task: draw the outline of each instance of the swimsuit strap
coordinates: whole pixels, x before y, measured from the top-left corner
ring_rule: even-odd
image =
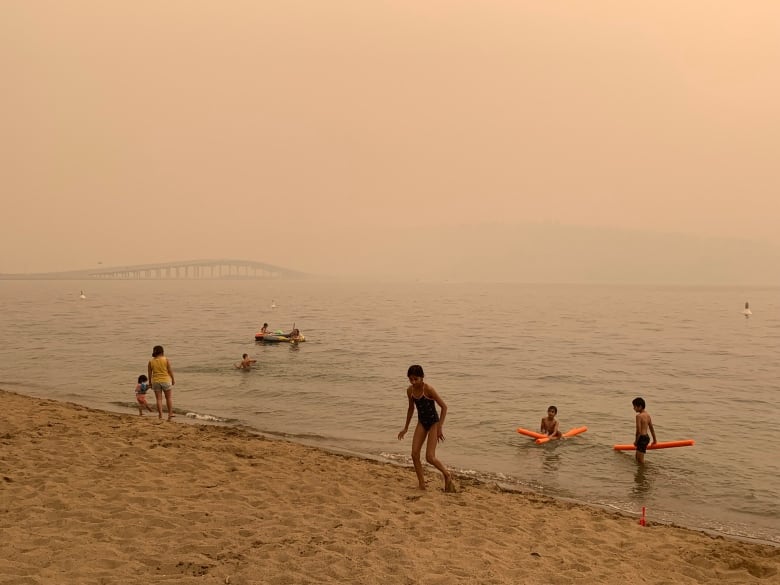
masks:
[[[424,385],[422,393],[419,397],[414,395],[414,391],[411,392],[411,396],[415,401],[424,398],[431,400],[433,400],[433,399],[425,394],[425,387]]]

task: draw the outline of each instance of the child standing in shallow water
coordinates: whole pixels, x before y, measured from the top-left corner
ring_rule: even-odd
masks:
[[[412,446],[412,457],[420,488],[425,491],[426,487],[421,459],[421,451],[423,443],[427,440],[426,451],[426,461],[438,469],[444,477],[444,492],[455,492],[451,474],[446,468],[436,457],[436,447],[438,442],[444,440],[443,426],[447,411],[447,406],[435,390],[424,382],[424,373],[421,365],[411,365],[408,370],[407,375],[411,384],[407,389],[408,407],[405,426],[398,436],[398,440],[402,440],[407,432],[416,406],[418,414],[418,422],[414,432]],[[436,403],[441,408],[441,416],[436,412]]]
[[[644,464],[644,459],[648,446],[651,444],[648,432],[652,435],[652,444],[657,444],[657,440],[654,428],[650,414],[645,410],[646,404],[643,398],[637,397],[632,402],[633,409],[636,413],[636,424],[635,443],[636,451],[635,455],[636,461],[640,464]]]
[[[144,410],[151,412],[152,410],[147,401],[146,395],[149,388],[148,379],[146,375],[140,375],[138,378],[137,384],[135,388],[135,394],[139,410],[139,415],[143,416]]]
[[[159,418],[162,419],[162,397],[164,393],[166,402],[168,415],[168,420],[174,418],[173,410],[172,391],[172,386],[176,383],[170,362],[164,355],[164,348],[159,345],[153,347],[152,359],[148,363],[148,373],[152,388],[155,394],[157,409]]]

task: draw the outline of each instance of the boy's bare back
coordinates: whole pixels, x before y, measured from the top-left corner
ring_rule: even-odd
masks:
[[[644,411],[637,413],[636,417],[637,429],[637,433],[640,435],[650,435],[649,430],[652,425],[651,417],[648,412]]]

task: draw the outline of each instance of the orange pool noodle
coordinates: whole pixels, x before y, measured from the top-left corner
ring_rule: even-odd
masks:
[[[545,434],[539,433],[522,428],[517,428],[517,432],[519,433],[536,439],[541,438],[545,438],[546,436]]]
[[[568,431],[562,434],[562,438],[569,438],[584,432],[587,431],[587,427],[585,426],[571,429]],[[536,439],[535,442],[537,444],[543,444],[553,439],[553,437],[543,436]]]
[[[647,446],[647,450],[661,449],[694,445],[695,441],[691,439],[684,440],[661,442]],[[622,444],[613,446],[614,450],[624,451],[629,450],[634,450],[637,448],[632,444]]]

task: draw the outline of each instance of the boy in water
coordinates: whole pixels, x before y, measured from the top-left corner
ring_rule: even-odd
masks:
[[[648,432],[652,435],[652,444],[657,444],[657,439],[651,417],[645,409],[646,405],[643,398],[637,397],[632,402],[633,408],[636,413],[636,433],[635,438],[636,456],[636,461],[640,464],[644,464],[644,457],[648,447],[651,444]]]
[[[238,366],[239,369],[243,369],[247,370],[251,369],[252,364],[256,363],[257,360],[249,358],[247,353],[242,354],[242,360]]]
[[[138,382],[135,388],[135,395],[138,405],[140,417],[144,414],[144,409],[151,412],[152,410],[147,401],[146,395],[149,388],[148,380],[147,376],[142,374],[138,378]]]
[[[556,419],[557,411],[557,406],[550,405],[547,410],[547,416],[541,419],[540,432],[551,438],[561,438],[562,434],[559,429],[559,423]]]

